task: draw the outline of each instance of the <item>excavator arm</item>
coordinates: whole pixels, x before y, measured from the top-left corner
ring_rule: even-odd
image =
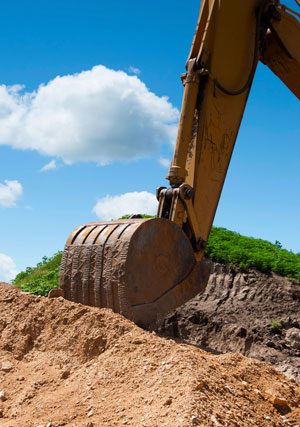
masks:
[[[300,14],[280,4],[277,4],[274,15],[269,20],[269,28],[265,37],[261,54],[261,61],[270,68],[295,95],[300,101],[300,22]]]
[[[209,235],[249,93],[258,62],[260,58],[290,89],[300,99],[300,30],[299,15],[275,1],[263,0],[248,0],[242,2],[238,0],[205,0],[202,4],[196,31],[187,63],[187,73],[183,76],[184,94],[179,127],[174,154],[168,175],[171,189],[159,189],[159,205],[158,216],[167,218],[181,226],[191,240],[198,262],[202,258]]]
[[[127,220],[87,223],[75,229],[67,239],[62,260],[60,274],[60,288],[66,299],[93,306],[110,308],[145,327],[149,327],[168,312],[187,301],[205,288],[210,271],[202,260],[251,86],[260,58],[289,88],[299,99],[300,91],[300,32],[299,15],[274,0],[203,0],[196,31],[186,65],[187,71],[182,77],[184,88],[182,108],[174,154],[167,178],[170,184],[169,188],[161,187],[156,191],[159,202],[157,218],[145,219],[135,216]]]

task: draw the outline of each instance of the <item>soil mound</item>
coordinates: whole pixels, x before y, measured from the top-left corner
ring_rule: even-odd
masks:
[[[185,342],[209,349],[215,352],[239,352],[247,356],[274,364],[277,368],[300,381],[300,283],[294,283],[286,278],[273,274],[267,275],[252,269],[245,273],[236,267],[231,267],[206,261],[211,267],[211,272],[205,292],[170,314],[165,320],[159,330],[162,334],[179,338]]]
[[[101,310],[76,304],[59,298],[51,299],[21,293],[16,287],[0,283],[0,426],[86,426],[173,426],[272,426],[300,425],[300,389],[295,381],[289,379],[270,365],[237,354],[213,355],[189,345],[180,345],[143,330],[121,316],[106,309]]]

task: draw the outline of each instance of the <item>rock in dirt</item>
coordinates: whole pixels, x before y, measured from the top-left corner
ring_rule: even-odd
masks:
[[[13,367],[12,363],[11,363],[8,361],[5,361],[1,362],[1,370],[5,372],[9,372],[12,368]]]
[[[70,374],[70,372],[67,368],[66,370],[63,370],[61,374],[61,378],[64,379],[68,378]]]
[[[284,407],[288,407],[288,401],[285,399],[284,398],[275,396],[274,398],[273,396],[271,400],[274,406]]]
[[[9,391],[9,399],[1,404],[2,414],[1,427],[33,427],[37,425],[68,426],[77,427],[100,426],[188,427],[193,426],[272,426],[300,425],[300,390],[297,384],[270,365],[236,354],[213,355],[190,345],[179,344],[142,330],[131,322],[107,309],[99,309],[56,299],[50,299],[21,293],[16,287],[1,284],[0,289],[0,360],[10,360],[14,368],[8,373],[0,372],[1,388]],[[288,401],[289,411],[272,403],[269,396],[277,396]],[[61,373],[67,369],[71,374],[66,378],[62,378]],[[11,303],[1,301],[12,297]],[[19,382],[21,375],[25,380]]]
[[[6,399],[7,401],[7,399],[6,395],[4,391],[0,391],[0,401],[4,402]]]
[[[48,294],[48,298],[51,298],[64,297],[64,292],[63,290],[58,288],[59,289],[51,289],[49,293]]]

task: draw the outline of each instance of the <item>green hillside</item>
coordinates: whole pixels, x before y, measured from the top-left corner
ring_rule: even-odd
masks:
[[[37,295],[47,296],[50,290],[58,287],[59,279],[59,272],[62,255],[62,251],[59,251],[49,258],[45,257],[42,258],[42,261],[37,264],[36,267],[27,267],[25,271],[18,274],[12,282],[14,284],[21,288],[21,290],[25,292],[29,292],[33,293]]]
[[[267,241],[250,237],[243,236],[238,233],[223,228],[213,227],[206,250],[206,256],[214,261],[231,265],[235,264],[240,266],[244,270],[253,267],[265,273],[274,272],[300,282],[300,253],[295,254],[291,251],[282,248],[280,242],[277,241],[273,244]],[[61,251],[53,255],[51,258],[43,257],[42,262],[38,263],[34,268],[29,267],[23,272],[19,273],[13,281],[13,284],[19,286],[22,290],[45,296],[52,289],[58,287],[59,275],[59,270],[62,253]]]
[[[273,244],[265,240],[243,236],[238,233],[219,227],[213,227],[210,236],[206,250],[206,256],[217,262],[231,265],[234,264],[238,265],[244,270],[253,267],[260,271],[267,273],[272,271],[280,275],[285,276],[298,281],[300,280],[300,253],[295,253],[282,248],[282,245],[277,241]]]

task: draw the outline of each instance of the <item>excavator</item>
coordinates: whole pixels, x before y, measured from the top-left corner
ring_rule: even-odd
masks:
[[[89,222],[75,229],[68,237],[63,254],[60,273],[60,290],[65,299],[92,306],[109,308],[121,314],[143,327],[148,328],[171,311],[204,290],[207,280],[207,271],[203,257],[253,79],[259,61],[269,67],[300,100],[300,14],[275,0],[202,0],[198,22],[186,66],[186,73],[180,76],[184,87],[182,106],[175,148],[167,178],[169,186],[157,188],[158,209],[156,218],[143,218],[137,214],[128,219],[108,222]],[[300,0],[296,1],[300,7]]]

